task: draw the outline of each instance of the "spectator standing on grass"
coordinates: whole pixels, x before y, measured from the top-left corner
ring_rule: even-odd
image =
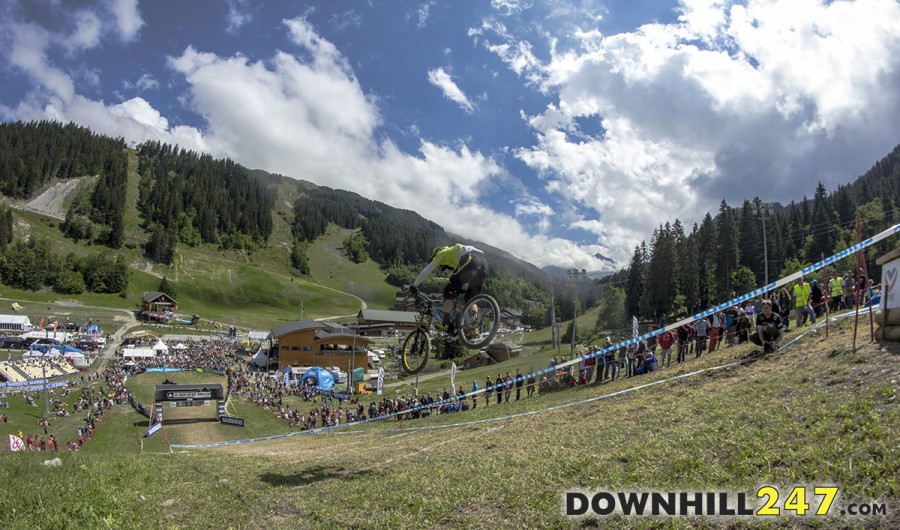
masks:
[[[677,331],[678,349],[677,362],[681,363],[685,361],[685,357],[689,349],[693,332],[693,328],[689,322],[679,327]]]
[[[504,380],[502,374],[498,373],[496,378],[497,392],[497,404],[502,403],[503,394],[505,383],[504,385]]]
[[[710,323],[706,317],[702,317],[696,321],[693,326],[696,335],[695,342],[695,358],[701,357],[706,345],[707,338],[710,327]]]
[[[626,353],[626,377],[633,377],[634,373],[635,363],[637,354],[636,350],[639,347],[633,344],[627,348]],[[638,341],[637,345],[638,344],[642,350],[643,348],[643,341]]]
[[[737,321],[739,317],[739,306],[732,306],[725,310],[726,332],[726,343],[729,348],[737,343],[736,331],[737,325]],[[732,293],[732,298],[734,298],[734,293]]]
[[[781,288],[778,294],[777,298],[773,299],[772,310],[781,317],[786,330],[788,329],[790,320],[791,306],[792,308],[791,296],[786,288]],[[757,315],[761,314],[761,306],[758,312],[757,310]]]
[[[596,346],[592,346],[588,351],[588,358],[584,360],[584,366],[586,378],[588,382],[592,382],[595,366],[596,368],[597,359],[594,355],[598,349]]]
[[[615,380],[619,373],[619,356],[624,355],[624,346],[621,346],[617,349],[611,349],[606,354],[606,370],[609,376],[605,379]]]
[[[658,336],[658,342],[660,349],[660,367],[669,367],[671,360],[672,347],[674,343],[675,338],[671,331],[665,330]]]
[[[516,370],[515,384],[516,392],[516,401],[519,401],[521,397],[521,390],[524,384],[524,379],[520,369],[518,367]]]
[[[816,316],[810,305],[811,289],[810,285],[806,283],[802,275],[793,288],[793,299],[796,315],[796,328],[806,324],[808,315],[813,325],[816,321]]]
[[[492,395],[494,383],[489,375],[488,375],[486,379],[485,386],[485,407],[489,407]]]
[[[473,410],[477,408],[477,393],[479,389],[477,382],[474,379],[472,382],[472,408]]]
[[[736,327],[736,337],[738,345],[748,341],[752,324],[748,315],[746,312],[741,312],[737,320]]]
[[[843,306],[843,280],[839,274],[832,272],[835,275],[829,280],[828,285],[830,300],[830,307],[831,311],[837,311]]]
[[[714,312],[710,317],[710,326],[708,331],[709,341],[709,353],[716,351],[718,344],[720,335],[721,321],[721,317],[719,312]]]
[[[530,398],[534,395],[536,380],[535,374],[532,367],[529,367],[529,372],[526,383],[526,396]]]
[[[824,311],[823,298],[823,292],[821,288],[818,284],[817,280],[813,279],[810,283],[811,294],[810,295],[810,300],[815,317],[820,317]]]
[[[513,386],[513,379],[509,371],[508,371],[504,380],[504,391],[505,395],[504,397],[507,404],[510,400],[511,394]]]
[[[618,351],[618,363],[617,363],[619,371],[626,370],[627,366],[628,353],[631,348],[623,345]]]
[[[853,307],[855,303],[854,292],[855,283],[854,280],[849,273],[845,273],[842,282],[844,295],[843,302],[844,307],[849,309]]]

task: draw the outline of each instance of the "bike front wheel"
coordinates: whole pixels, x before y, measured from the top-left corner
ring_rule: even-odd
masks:
[[[430,351],[430,340],[428,334],[421,329],[416,329],[408,336],[404,342],[401,358],[403,368],[407,373],[412,374],[417,373],[422,370],[427,362]]]
[[[498,304],[491,296],[484,294],[478,294],[468,301],[461,315],[458,330],[459,337],[462,343],[469,348],[475,349],[483,347],[491,342],[498,330],[499,324],[500,312]]]

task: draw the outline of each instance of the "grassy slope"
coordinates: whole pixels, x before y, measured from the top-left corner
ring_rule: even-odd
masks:
[[[895,366],[900,346],[864,345],[857,353],[849,352],[850,336],[845,324],[827,340],[820,332],[781,352],[734,368],[664,384],[603,400],[523,417],[445,429],[397,431],[398,422],[254,444],[137,457],[132,450],[103,455],[84,453],[63,456],[63,469],[51,471],[42,468],[43,454],[0,455],[0,478],[9,493],[0,498],[0,526],[11,528],[64,526],[293,528],[298,526],[357,527],[565,527],[599,523],[611,527],[718,527],[736,524],[728,519],[697,520],[636,518],[566,520],[561,511],[562,494],[570,489],[755,491],[762,483],[783,486],[836,484],[842,489],[836,506],[859,500],[888,502],[889,518],[823,520],[819,517],[753,519],[745,523],[777,527],[862,525],[889,528],[899,524],[900,420]],[[676,367],[642,377],[546,395],[465,413],[405,422],[404,427],[439,425],[528,411],[575,401],[750,356],[749,346],[722,350]]]
[[[327,235],[315,242],[310,250],[312,277],[299,277],[290,267],[288,258],[291,247],[290,225],[293,201],[309,184],[288,182],[279,185],[273,220],[273,234],[267,245],[250,253],[237,251],[224,252],[209,245],[193,248],[179,246],[172,268],[151,264],[140,255],[139,248],[148,238],[141,226],[142,220],[136,210],[138,177],[135,171],[137,156],[129,151],[130,169],[126,193],[125,246],[119,252],[125,255],[132,266],[128,296],[90,294],[61,296],[51,292],[32,293],[3,286],[0,295],[12,299],[42,302],[50,302],[63,298],[77,300],[87,305],[137,309],[143,292],[157,290],[162,276],[166,275],[178,291],[180,310],[186,313],[195,313],[206,319],[238,324],[242,328],[267,329],[297,318],[302,296],[306,318],[356,314],[360,307],[359,297],[378,309],[392,306],[394,289],[384,282],[384,275],[372,261],[358,265],[350,263],[339,250],[342,240],[349,232],[332,227]],[[57,220],[26,211],[15,211],[17,237],[31,236],[50,240],[55,251],[61,255],[71,252],[81,256],[99,252],[110,252],[105,247],[78,243],[61,236]]]
[[[353,294],[366,301],[372,309],[393,309],[397,288],[383,282],[384,274],[373,260],[368,260],[361,264],[355,264],[346,257],[343,250],[343,241],[353,232],[330,224],[325,235],[318,238],[309,252],[310,259],[311,277],[317,284]],[[377,278],[382,281],[372,281]]]

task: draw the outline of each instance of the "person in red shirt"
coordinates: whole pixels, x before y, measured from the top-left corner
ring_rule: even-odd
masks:
[[[660,367],[666,367],[670,366],[672,349],[675,339],[674,335],[668,330],[666,330],[658,336],[658,344],[661,349],[660,356]]]

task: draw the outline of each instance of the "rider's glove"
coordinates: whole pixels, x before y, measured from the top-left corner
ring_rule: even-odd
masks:
[[[418,287],[417,287],[414,285],[410,285],[409,290],[410,293],[414,295],[418,293]]]

